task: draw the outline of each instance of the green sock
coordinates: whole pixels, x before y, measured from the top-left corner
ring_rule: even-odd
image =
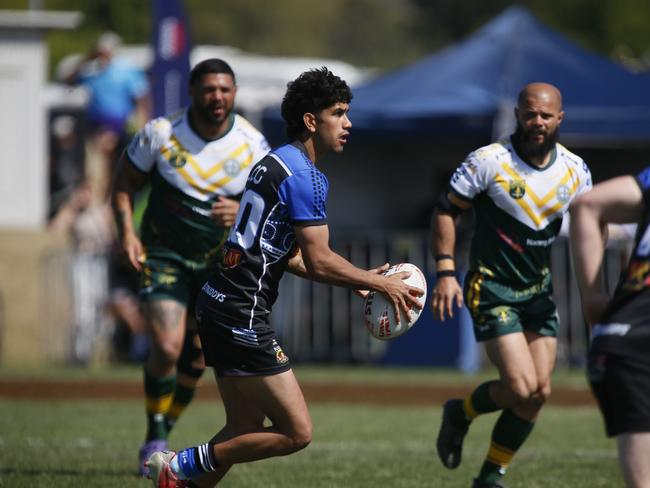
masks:
[[[510,410],[504,410],[497,421],[493,429],[491,443],[488,454],[477,479],[480,483],[488,485],[496,483],[505,473],[507,468],[518,449],[522,446],[534,427],[534,423],[521,418],[516,415]]]
[[[160,378],[150,375],[145,369],[144,374],[144,384],[146,405],[147,427],[146,442],[156,439],[166,439],[168,435],[165,419],[165,416],[171,405],[176,382],[176,376],[174,375]]]
[[[165,416],[165,424],[168,435],[174,426],[178,418],[191,402],[195,395],[196,389],[195,387],[187,387],[177,383],[173,398],[173,401]]]
[[[450,415],[451,422],[459,428],[463,428],[469,425],[473,419],[479,415],[496,411],[501,409],[492,399],[489,393],[490,385],[498,381],[490,381],[480,385],[467,397],[463,401],[458,403],[452,407]]]
[[[205,368],[202,356],[201,345],[197,330],[188,330],[185,337],[183,347],[177,365],[177,371],[175,389],[172,401],[165,415],[165,422],[167,433],[171,431],[177,420],[194,398],[198,382],[204,372]]]

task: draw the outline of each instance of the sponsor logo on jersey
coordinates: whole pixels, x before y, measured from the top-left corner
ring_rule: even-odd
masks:
[[[168,152],[167,157],[169,164],[175,168],[180,168],[184,166],[187,162],[188,152],[180,147],[176,146],[172,146]]]
[[[275,339],[273,341],[273,348],[275,352],[276,356],[276,360],[278,364],[282,364],[287,363],[289,359]]]
[[[226,295],[210,286],[208,283],[205,283],[202,288],[202,291],[207,295],[213,299],[221,303],[225,302],[226,296]]]
[[[241,171],[241,165],[238,160],[232,159],[228,159],[224,164],[224,171],[228,176],[233,177],[237,176]]]
[[[223,265],[228,268],[233,268],[237,266],[240,262],[243,254],[240,250],[228,249],[224,255],[223,260]]]
[[[526,184],[524,180],[518,179],[514,179],[509,181],[509,192],[510,196],[514,199],[521,199],[525,195],[526,191]]]
[[[526,243],[527,246],[534,247],[547,247],[551,245],[554,241],[555,240],[555,236],[554,236],[547,239],[541,239],[539,240],[527,238]]]
[[[558,201],[565,204],[570,200],[571,194],[569,187],[565,185],[561,185],[557,187],[556,194]]]

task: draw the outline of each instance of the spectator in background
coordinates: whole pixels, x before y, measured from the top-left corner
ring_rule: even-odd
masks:
[[[150,111],[149,84],[144,72],[126,60],[115,56],[115,52],[121,41],[120,37],[112,32],[106,32],[99,37],[93,48],[86,56],[82,57],[70,71],[62,75],[65,82],[72,85],[81,85],[88,91],[89,99],[86,109],[86,120],[87,126],[86,174],[93,187],[93,191],[102,194],[106,194],[111,176],[111,165],[116,161],[130,134],[141,128],[148,119]]]
[[[73,115],[58,115],[52,119],[50,130],[50,174],[49,179],[50,185],[50,218],[53,218],[61,206],[70,198],[84,178],[82,145],[79,140],[77,123]]]

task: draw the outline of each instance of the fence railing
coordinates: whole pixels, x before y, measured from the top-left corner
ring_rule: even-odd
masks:
[[[363,319],[362,300],[349,290],[304,280],[287,273],[281,283],[279,297],[273,309],[272,321],[282,345],[296,362],[370,363],[381,362],[390,344],[372,338],[366,330]],[[108,281],[108,254],[68,253],[49,254],[44,261],[43,336],[49,359],[55,362],[88,362],[111,346],[112,322],[107,310],[109,292]],[[342,236],[332,241],[332,248],[358,266],[367,269],[384,263],[411,262],[417,265],[430,277],[434,275],[434,263],[430,256],[428,232],[397,232]],[[571,265],[568,239],[560,236],[552,246],[554,295],[561,323],[558,346],[558,365],[581,366],[586,351],[587,332],[581,311],[580,300]],[[605,259],[605,274],[610,287],[614,286],[623,264],[627,246],[623,243],[608,248]],[[431,314],[428,297],[424,314]]]

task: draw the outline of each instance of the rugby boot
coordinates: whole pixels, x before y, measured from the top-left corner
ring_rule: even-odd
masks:
[[[180,480],[170,467],[170,463],[176,455],[176,451],[160,451],[152,454],[150,458],[146,461],[145,465],[149,472],[149,479],[151,479],[155,488],[185,488],[189,485],[187,480]]]
[[[162,439],[155,439],[150,441],[146,442],[140,447],[138,455],[139,462],[138,467],[138,471],[139,475],[143,477],[147,477],[149,473],[145,465],[146,461],[150,458],[152,454],[158,451],[163,451],[167,450],[168,446],[167,441]]]
[[[443,412],[442,419],[436,445],[438,455],[443,465],[450,469],[457,468],[461,461],[463,440],[467,433],[469,424],[467,424],[464,428],[460,428],[452,424],[451,417],[451,409],[463,401],[459,399],[451,399],[446,402],[443,408]]]

